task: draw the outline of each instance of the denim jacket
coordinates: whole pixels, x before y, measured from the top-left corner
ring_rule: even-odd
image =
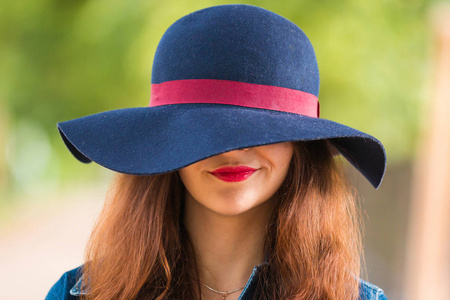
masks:
[[[88,293],[88,289],[83,284],[83,277],[81,273],[81,267],[76,268],[63,274],[62,276],[51,289],[45,299],[46,300],[78,300],[80,295]],[[387,300],[387,299],[382,290],[376,286],[360,279],[359,300]],[[248,300],[253,299],[258,278],[259,266],[255,266],[245,287],[238,300]]]

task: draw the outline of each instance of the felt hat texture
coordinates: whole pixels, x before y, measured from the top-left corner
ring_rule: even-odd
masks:
[[[220,5],[194,12],[180,19],[168,28],[162,37],[156,51],[153,64],[151,86],[151,97],[149,106],[112,110],[58,123],[58,129],[67,147],[78,160],[87,163],[93,161],[116,172],[139,175],[147,175],[171,172],[206,158],[232,150],[289,141],[329,140],[344,157],[363,174],[375,188],[379,186],[384,175],[386,164],[386,155],[382,143],[372,136],[347,126],[319,117],[319,72],[313,47],[304,32],[292,22],[270,11],[251,5]]]

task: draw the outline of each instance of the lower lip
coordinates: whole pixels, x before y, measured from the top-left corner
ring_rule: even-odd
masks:
[[[232,172],[214,173],[210,173],[213,175],[217,178],[223,181],[228,182],[238,182],[243,181],[249,178],[252,174],[256,172],[258,170],[254,170],[252,171]]]

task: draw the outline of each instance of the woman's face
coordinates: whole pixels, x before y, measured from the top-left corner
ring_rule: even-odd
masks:
[[[180,177],[186,189],[186,201],[192,200],[204,207],[218,214],[226,216],[238,215],[258,206],[271,198],[280,187],[287,174],[293,153],[293,144],[289,142],[281,143],[237,150],[231,151],[202,160],[179,170]]]

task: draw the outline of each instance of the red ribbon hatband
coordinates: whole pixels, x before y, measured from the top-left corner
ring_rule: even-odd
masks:
[[[224,104],[266,109],[294,113],[316,118],[319,117],[319,104],[317,96],[309,93],[292,89],[280,87],[225,80],[199,79],[189,79],[185,80],[179,80],[169,81],[157,84],[152,84],[150,107],[172,104],[203,103]]]

